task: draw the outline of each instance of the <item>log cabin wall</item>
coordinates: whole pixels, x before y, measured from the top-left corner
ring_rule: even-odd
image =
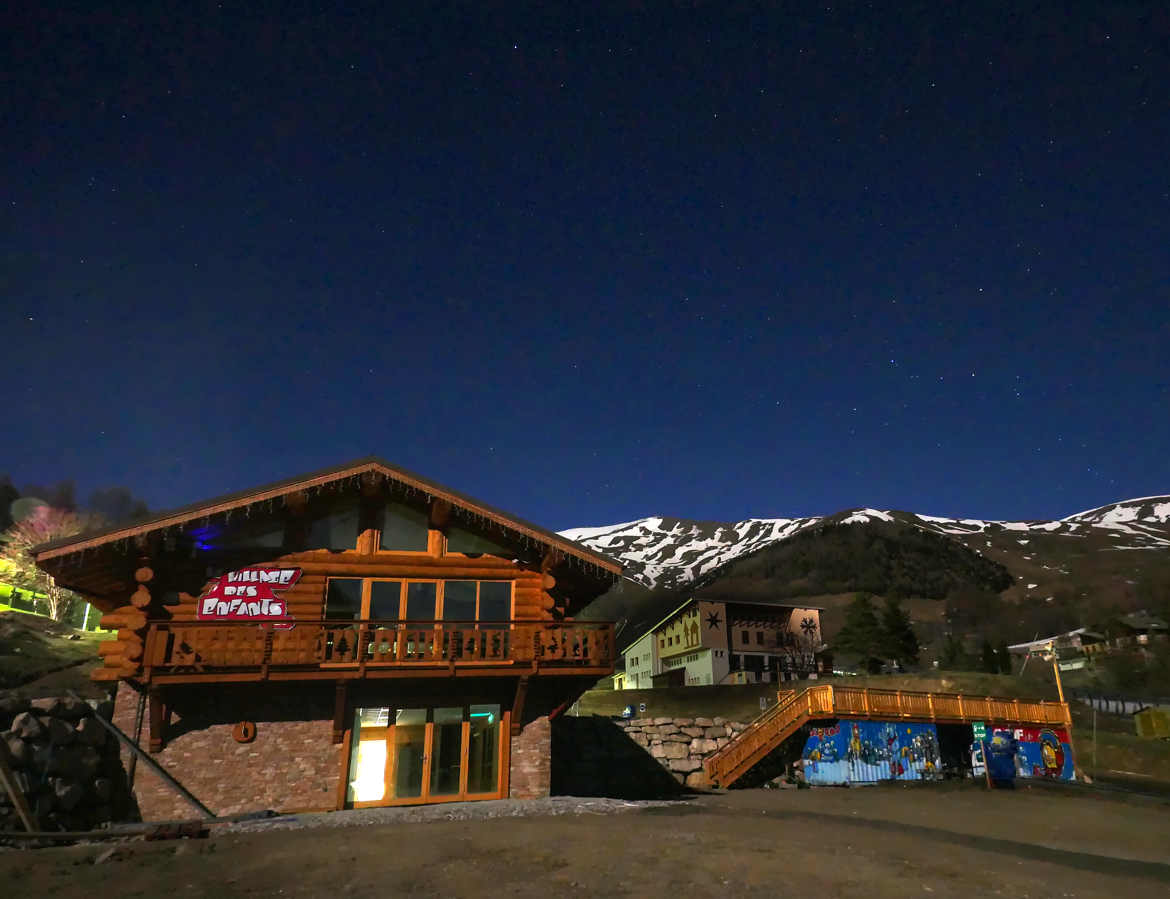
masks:
[[[309,551],[278,556],[263,562],[250,563],[250,567],[297,567],[303,571],[298,583],[282,593],[292,619],[315,620],[324,618],[327,581],[329,577],[392,578],[423,580],[509,580],[514,582],[512,620],[551,620],[553,616],[553,600],[544,588],[547,576],[538,569],[520,567],[509,560],[487,556],[472,558],[463,555],[429,556],[383,553]],[[177,604],[169,608],[170,620],[177,622],[194,621],[197,617],[197,597],[186,593]]]

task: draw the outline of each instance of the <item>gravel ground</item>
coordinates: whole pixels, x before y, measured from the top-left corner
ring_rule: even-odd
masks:
[[[574,815],[598,815],[637,811],[659,806],[685,805],[686,801],[629,801],[614,799],[559,796],[532,800],[505,800],[450,803],[435,805],[370,808],[286,816],[244,821],[217,828],[217,832],[236,833],[328,827],[349,827],[437,821],[459,821],[501,818]]]

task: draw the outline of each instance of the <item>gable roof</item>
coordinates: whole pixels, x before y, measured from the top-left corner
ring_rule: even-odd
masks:
[[[369,474],[378,475],[423,493],[429,498],[437,498],[561,552],[614,574],[620,574],[623,566],[612,558],[429,479],[375,457],[367,457],[352,462],[206,500],[105,529],[50,541],[33,548],[32,553],[38,563],[59,557],[186,524],[208,516],[245,507],[254,503],[281,498],[302,491]]]

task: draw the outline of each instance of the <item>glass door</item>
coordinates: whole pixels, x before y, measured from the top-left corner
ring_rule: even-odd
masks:
[[[392,800],[397,799],[423,798],[425,768],[428,761],[427,741],[428,735],[428,709],[397,709],[389,735],[390,777],[391,790],[387,798]]]
[[[356,710],[348,766],[347,802],[356,807],[376,805],[440,802],[468,798],[494,798],[499,793],[503,733],[499,705],[464,705],[433,708],[361,708]]]

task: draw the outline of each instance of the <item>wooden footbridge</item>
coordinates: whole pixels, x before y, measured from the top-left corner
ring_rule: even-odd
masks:
[[[704,760],[705,771],[712,784],[724,788],[733,783],[808,722],[820,719],[864,719],[965,724],[979,721],[1002,725],[1071,727],[1068,703],[940,693],[866,689],[828,685],[819,685],[799,691],[780,691],[777,703],[755,719],[739,737]]]

